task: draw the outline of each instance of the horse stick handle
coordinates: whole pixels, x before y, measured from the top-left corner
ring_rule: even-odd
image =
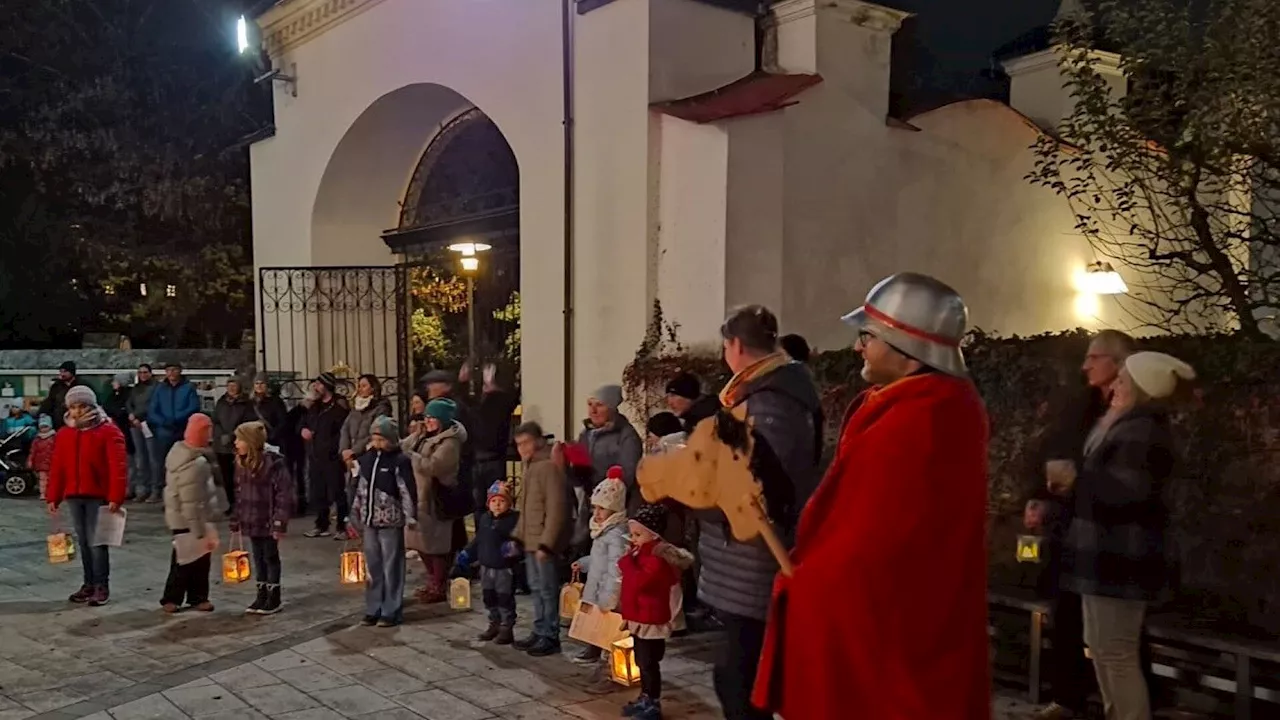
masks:
[[[773,527],[756,498],[752,498],[752,503],[759,512],[760,522],[760,535],[778,563],[781,573],[789,578],[792,574],[793,568],[789,557],[789,553],[775,532]]]

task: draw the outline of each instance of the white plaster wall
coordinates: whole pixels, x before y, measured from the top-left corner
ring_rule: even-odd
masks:
[[[784,267],[786,138],[785,118],[782,112],[734,119],[725,124],[729,139],[727,210],[728,238],[726,244],[726,309],[748,304],[761,304],[777,310],[781,324],[785,322],[784,279],[779,269]]]
[[[745,76],[754,69],[754,18],[744,13],[734,12],[692,0],[648,0],[650,11],[650,102],[659,102],[687,97],[711,91]]]
[[[1004,66],[1010,77],[1010,106],[1027,116],[1041,128],[1055,128],[1073,112],[1074,102],[1066,78],[1059,66],[1061,55],[1059,50],[1052,48],[1005,62]],[[1127,79],[1119,70],[1116,56],[1100,53],[1095,66],[1108,83],[1112,97],[1121,99],[1127,92]]]
[[[549,431],[562,433],[563,361],[562,308],[563,258],[563,167],[560,14],[559,0],[386,0],[297,48],[276,62],[284,68],[297,64],[298,98],[276,91],[276,136],[251,148],[256,262],[259,267],[346,263],[366,265],[391,261],[378,233],[393,225],[406,180],[441,119],[451,110],[444,94],[400,94],[393,117],[382,119],[378,99],[410,86],[429,84],[447,88],[484,110],[507,136],[521,170],[521,266],[524,410],[527,417],[544,422]],[[352,126],[351,149],[369,157],[349,156],[326,181],[326,169]],[[373,106],[374,115],[358,121]],[[337,184],[322,191],[322,181]]]

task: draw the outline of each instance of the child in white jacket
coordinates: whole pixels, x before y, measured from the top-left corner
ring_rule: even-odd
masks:
[[[619,465],[609,468],[606,478],[597,485],[590,498],[593,511],[589,526],[592,540],[591,553],[571,565],[572,570],[588,573],[581,602],[609,611],[615,610],[619,602],[621,578],[618,562],[626,552],[630,542],[626,511],[627,490],[623,480],[623,470]],[[573,662],[585,665],[595,664],[601,659],[601,648],[589,646],[572,658]]]

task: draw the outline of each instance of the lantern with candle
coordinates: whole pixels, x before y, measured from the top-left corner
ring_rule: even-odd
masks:
[[[449,602],[450,608],[457,610],[469,610],[471,607],[471,589],[470,582],[465,576],[453,579],[450,584]]]
[[[48,559],[51,564],[59,564],[69,562],[74,558],[75,550],[74,538],[70,534],[63,532],[56,532],[46,537]]]
[[[251,576],[250,554],[243,549],[243,538],[238,532],[232,535],[230,551],[222,556],[222,576],[224,584],[238,584],[248,581]]]
[[[627,687],[636,686],[640,681],[640,670],[636,664],[634,652],[634,639],[629,636],[613,643],[610,650],[611,655],[610,660],[611,677],[614,682]]]
[[[364,583],[367,579],[367,570],[363,551],[354,549],[349,545],[341,555],[341,583],[346,584],[355,584]]]
[[[1036,563],[1040,561],[1043,538],[1038,535],[1019,535],[1017,539],[1016,560],[1021,563],[1027,562]]]

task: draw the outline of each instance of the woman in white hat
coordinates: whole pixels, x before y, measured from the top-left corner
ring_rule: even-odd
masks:
[[[1141,667],[1139,648],[1146,606],[1165,588],[1164,535],[1167,513],[1162,501],[1162,488],[1172,475],[1176,456],[1167,412],[1162,402],[1173,395],[1181,383],[1195,379],[1195,372],[1187,363],[1162,353],[1142,352],[1129,356],[1112,389],[1111,407],[1086,438],[1083,463],[1073,487],[1051,484],[1051,490],[1061,494],[1072,493],[1075,513],[1063,550],[1063,585],[1083,597],[1084,640],[1091,652],[1108,720],[1149,720],[1151,716],[1149,693]]]

